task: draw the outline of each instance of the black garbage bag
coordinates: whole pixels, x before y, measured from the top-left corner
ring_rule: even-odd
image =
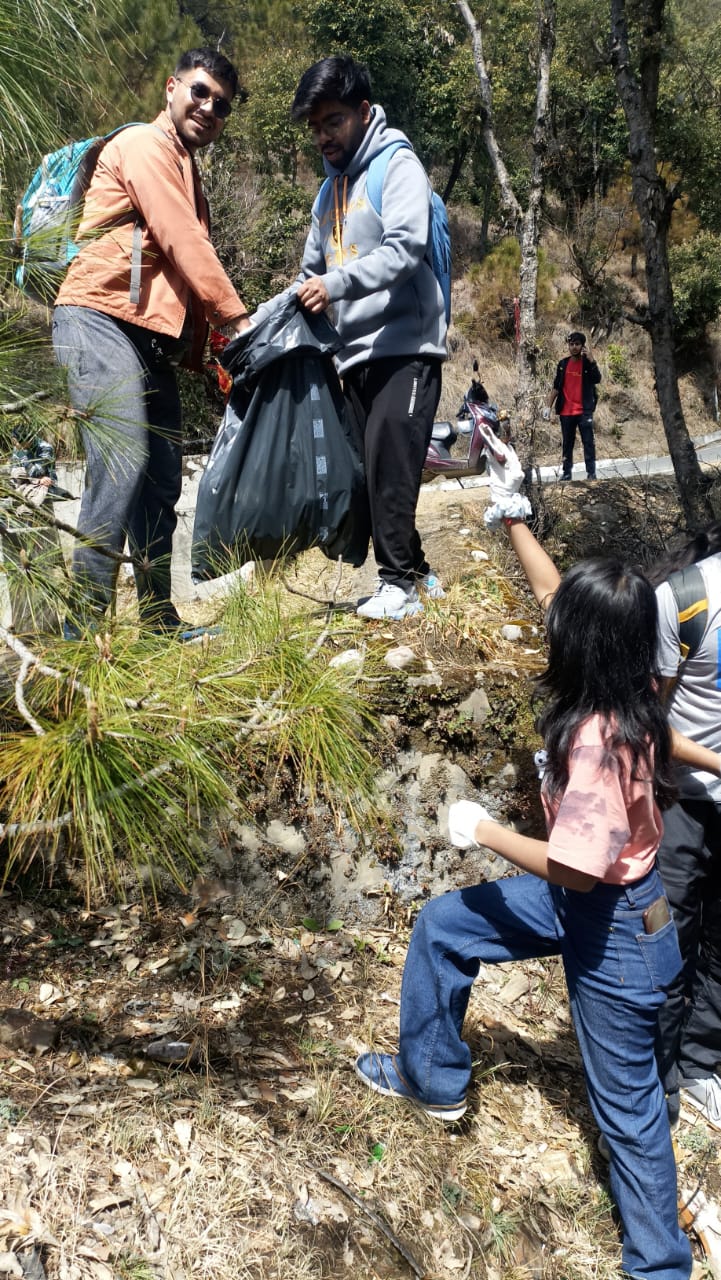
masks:
[[[222,423],[200,482],[194,524],[191,566],[193,580],[211,579],[226,572],[241,559],[272,559],[318,546],[329,556],[359,567],[367,556],[370,529],[364,471],[345,413],[343,395],[331,355],[343,345],[327,317],[303,311],[294,294],[283,295],[267,316],[228,345],[221,360],[233,377],[233,387]]]

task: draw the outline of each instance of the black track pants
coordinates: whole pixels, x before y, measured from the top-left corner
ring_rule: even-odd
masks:
[[[683,973],[669,990],[667,1002],[659,1012],[659,1070],[667,1092],[673,1093],[677,1085],[677,1072],[683,1078],[704,1078],[721,1069],[721,808],[711,799],[684,798],[664,813],[664,832],[658,854],[658,866],[676,923],[684,966]]]
[[[357,435],[360,452],[365,462],[374,553],[381,579],[387,583],[407,586],[430,570],[414,523],[421,479],[441,390],[441,361],[437,357],[380,359],[350,369],[344,376],[344,391],[350,420]]]

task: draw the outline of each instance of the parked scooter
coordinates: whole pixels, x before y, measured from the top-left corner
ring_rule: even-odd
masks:
[[[476,358],[473,363],[473,374],[470,387],[464,396],[460,407],[456,415],[456,429],[461,434],[472,434],[473,428],[473,418],[469,403],[488,403],[490,398],[479,377],[479,366]]]
[[[434,423],[431,440],[426,456],[422,479],[423,484],[441,475],[448,479],[462,479],[466,477],[481,475],[486,471],[486,453],[487,443],[483,430],[489,427],[503,440],[508,434],[509,416],[505,410],[499,411],[497,405],[489,400],[481,382],[474,378],[464,401],[470,415],[471,425],[468,452],[466,456],[456,457],[450,452],[458,437],[458,432],[449,421]],[[474,362],[474,373],[478,372],[477,362]]]

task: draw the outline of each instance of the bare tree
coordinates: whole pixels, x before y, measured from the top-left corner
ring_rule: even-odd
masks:
[[[658,402],[684,514],[690,528],[700,527],[715,518],[708,483],[702,472],[686,426],[679,393],[675,353],[673,296],[668,259],[668,235],[673,207],[679,193],[676,184],[669,185],[659,170],[656,157],[656,126],[659,77],[663,44],[664,0],[643,0],[632,10],[638,48],[635,66],[632,51],[626,0],[611,0],[611,26],[610,59],[629,132],[630,154],[633,197],[640,218],[645,253],[648,306],[640,321],[650,334]]]
[[[501,202],[513,231],[519,240],[521,249],[520,288],[520,338],[518,350],[517,431],[522,458],[526,465],[532,464],[534,430],[536,414],[536,369],[538,350],[536,340],[536,308],[541,206],[549,130],[548,110],[551,63],[555,46],[556,16],[555,0],[538,0],[539,42],[535,113],[532,141],[531,179],[526,210],[522,209],[514,191],[496,136],[494,118],[492,89],[484,57],[481,29],[466,0],[455,0],[470,33],[481,102],[482,137],[500,189]]]

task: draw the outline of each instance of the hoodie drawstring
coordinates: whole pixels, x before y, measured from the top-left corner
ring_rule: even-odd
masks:
[[[338,185],[339,183],[339,176],[335,177],[333,182],[334,204],[334,237],[336,248],[340,251],[342,248],[342,229],[347,213],[347,204],[348,176],[344,175],[343,179],[342,198],[342,208],[339,199]]]

